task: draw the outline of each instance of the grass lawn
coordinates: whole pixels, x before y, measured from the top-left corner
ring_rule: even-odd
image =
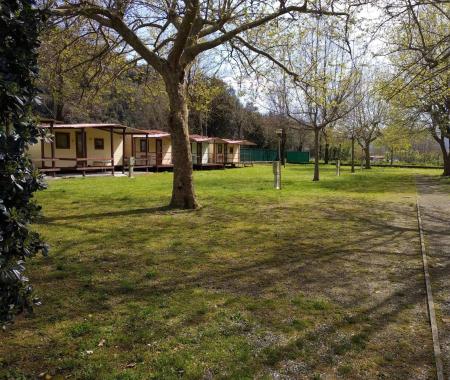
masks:
[[[441,171],[410,169],[377,168],[351,175],[345,166],[341,177],[334,176],[334,167],[322,168],[320,183],[312,183],[312,166],[290,165],[283,172],[283,191],[272,190],[272,168],[268,166],[195,173],[197,194],[202,207],[199,211],[181,212],[168,211],[161,207],[169,202],[172,177],[170,173],[138,175],[135,179],[106,177],[51,180],[48,189],[37,196],[45,215],[36,227],[51,245],[50,258],[38,257],[29,264],[28,274],[43,302],[32,317],[21,318],[6,331],[0,333],[0,378],[34,378],[43,373],[50,374],[53,379],[249,379],[434,379],[431,335],[428,324],[415,207],[415,174],[438,175]]]

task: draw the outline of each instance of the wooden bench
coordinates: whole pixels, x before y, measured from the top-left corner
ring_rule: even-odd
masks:
[[[75,170],[83,172],[82,173],[84,177],[86,171],[104,171],[111,170],[114,175],[114,168],[111,166],[87,166],[85,167],[76,167]]]

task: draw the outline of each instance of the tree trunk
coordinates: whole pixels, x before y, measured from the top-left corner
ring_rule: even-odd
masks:
[[[443,156],[444,169],[443,176],[450,176],[450,145],[449,147],[449,151],[447,151],[445,144],[445,140],[443,137],[440,142],[439,140],[439,144],[441,148]]]
[[[356,137],[352,136],[351,141],[351,173],[355,173],[355,138]]]
[[[394,149],[392,146],[390,154],[390,166],[393,166],[393,159],[394,153]]]
[[[319,159],[323,158],[322,157],[323,149],[322,145],[321,136],[319,136]]]
[[[371,169],[370,152],[370,144],[366,144],[365,149],[364,147],[365,159],[365,169]]]
[[[193,180],[193,175],[192,156],[190,148],[188,124],[187,90],[185,80],[185,71],[178,71],[167,73],[164,77],[166,88],[168,94],[170,107],[169,114],[169,125],[171,134],[172,146],[173,176],[173,181],[172,198],[170,203],[170,207],[184,209],[196,209],[198,205],[195,194]]]
[[[450,155],[446,155],[448,156],[444,158],[444,169],[443,176],[450,176]]]
[[[317,128],[315,128],[314,133],[314,137],[315,137],[314,141],[315,151],[314,170],[314,174],[313,181],[319,181],[319,154],[320,156],[319,145],[320,147],[319,138],[320,130]]]
[[[329,162],[329,143],[327,142],[325,143],[324,160],[324,164],[328,164]]]

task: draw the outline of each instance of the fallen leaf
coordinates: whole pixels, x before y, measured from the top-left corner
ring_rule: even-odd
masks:
[[[106,342],[106,340],[105,339],[101,339],[99,343],[98,342],[98,347],[103,347]]]
[[[136,363],[128,363],[126,366],[126,368],[134,368],[136,365]]]

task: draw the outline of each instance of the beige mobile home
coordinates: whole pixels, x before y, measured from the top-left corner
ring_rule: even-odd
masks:
[[[240,150],[241,146],[246,145],[257,145],[247,140],[239,140],[216,138],[212,138],[214,139],[213,148],[213,157],[216,163],[220,163],[224,165],[235,166],[241,163],[240,156]]]
[[[192,155],[192,159],[194,167],[199,166],[207,166],[214,163],[212,155],[212,147],[214,139],[210,137],[202,136],[193,134],[189,136],[190,138],[191,151]]]
[[[114,173],[115,166],[122,166],[124,154],[124,138],[126,131],[131,129],[125,126],[117,124],[98,123],[86,124],[55,124],[52,123],[39,125],[41,128],[49,132],[54,138],[48,140],[42,139],[36,144],[29,147],[29,151],[32,160],[36,167],[40,168],[42,172],[50,172],[54,173],[63,170],[75,170],[84,173],[91,170],[110,170]]]
[[[135,130],[126,133],[125,140],[125,166],[128,166],[130,157],[135,157],[135,168],[168,168],[172,167],[172,150],[170,134],[164,131],[156,130]]]

